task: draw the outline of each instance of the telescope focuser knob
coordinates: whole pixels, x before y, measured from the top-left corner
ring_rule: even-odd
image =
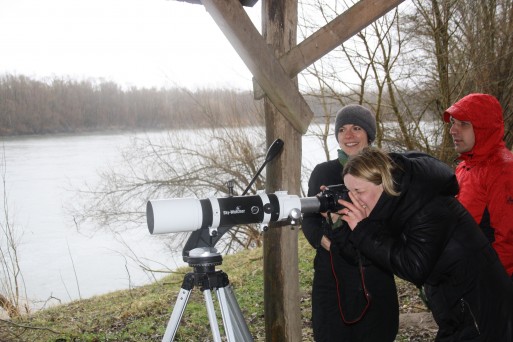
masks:
[[[272,212],[272,205],[270,203],[266,203],[263,207],[265,213],[267,214],[271,214]]]
[[[295,208],[291,210],[289,214],[290,222],[293,225],[298,224],[301,218],[301,210],[297,208]]]

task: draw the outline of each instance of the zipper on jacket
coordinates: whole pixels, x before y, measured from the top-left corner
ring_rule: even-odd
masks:
[[[480,330],[477,321],[473,312],[468,302],[466,302],[462,297],[460,300],[461,309],[461,313],[464,313],[465,311],[465,307],[467,307],[470,314],[472,318],[475,328],[479,335],[480,335]]]

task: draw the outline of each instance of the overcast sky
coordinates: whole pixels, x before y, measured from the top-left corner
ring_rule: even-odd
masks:
[[[203,6],[176,1],[154,0],[0,0],[0,74],[24,75],[37,79],[69,77],[76,79],[102,79],[115,82],[123,86],[152,87],[184,86],[189,88],[218,87],[241,89],[252,89],[251,74],[243,62]],[[261,26],[260,2],[251,8],[244,7],[259,31]]]

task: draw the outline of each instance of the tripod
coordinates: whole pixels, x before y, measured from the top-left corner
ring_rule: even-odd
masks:
[[[174,308],[169,321],[162,341],[172,341],[174,338],[192,290],[195,285],[199,286],[203,293],[210,325],[213,336],[214,342],[221,342],[221,338],[217,319],[212,298],[211,291],[215,290],[217,295],[221,312],[224,328],[228,342],[254,341],[250,333],[229,282],[227,274],[222,271],[216,271],[214,266],[222,264],[222,256],[217,252],[215,248],[202,247],[191,250],[187,259],[189,266],[193,267],[194,272],[189,273],[185,276]]]

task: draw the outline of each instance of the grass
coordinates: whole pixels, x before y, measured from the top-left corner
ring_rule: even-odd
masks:
[[[0,321],[0,341],[50,341],[54,342],[81,341],[161,341],[185,274],[192,270],[188,267],[184,267],[160,281],[152,284],[133,289],[115,292],[50,308],[12,321]],[[262,249],[258,248],[223,257],[223,264],[215,268],[227,273],[244,316],[255,341],[265,341],[263,292]],[[195,288],[192,292],[175,338],[176,341],[208,341],[212,339],[203,297],[199,289]],[[300,234],[299,244],[300,300],[303,341],[312,341],[310,294],[313,274],[312,266],[314,251]],[[398,289],[402,312],[413,312],[426,311],[414,287],[398,279]],[[401,329],[396,341],[429,341],[433,339],[432,332]],[[214,303],[217,309],[217,298],[213,295]],[[217,312],[218,319],[222,316]],[[222,323],[220,327],[222,333]]]

